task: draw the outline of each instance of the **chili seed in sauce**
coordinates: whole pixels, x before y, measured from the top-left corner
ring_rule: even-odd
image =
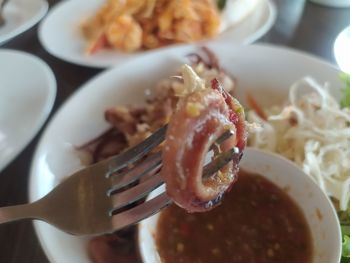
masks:
[[[312,259],[312,246],[310,230],[304,217],[298,206],[294,202],[284,191],[262,176],[248,173],[241,171],[239,178],[220,206],[208,212],[203,213],[189,214],[184,210],[174,205],[169,207],[161,212],[157,227],[156,238],[157,248],[163,263],[212,263],[238,262],[249,263],[310,263]]]

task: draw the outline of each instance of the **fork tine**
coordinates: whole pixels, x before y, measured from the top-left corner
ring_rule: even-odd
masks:
[[[131,148],[127,151],[111,158],[107,160],[100,162],[108,165],[109,165],[109,170],[107,173],[107,177],[111,177],[119,171],[129,165],[139,160],[153,149],[165,139],[165,133],[167,128],[167,124],[154,133],[143,142]],[[220,136],[210,148],[212,150],[214,146],[220,144],[234,134],[231,130],[228,130]],[[138,178],[136,174],[135,180],[127,180],[124,182],[120,181],[121,185],[114,188],[113,191],[116,191],[121,188],[133,182],[148,172],[149,171],[145,171],[145,173],[140,174]],[[133,169],[131,169],[117,176],[122,179],[126,174],[130,173]],[[158,155],[154,156],[156,163],[161,154],[159,153],[155,153]],[[144,169],[148,166],[146,161],[145,164]],[[153,166],[148,168],[153,170]],[[152,158],[151,164],[154,164]],[[145,150],[141,148],[146,147]],[[139,169],[136,170],[139,171]]]
[[[167,206],[173,202],[171,200],[164,191],[163,193],[154,198],[135,207],[126,211],[113,216],[112,219],[112,224],[114,228],[113,230],[116,231],[121,229],[132,224],[137,223],[143,219],[149,217],[158,212],[163,208]]]
[[[167,124],[159,129],[141,143],[131,148],[125,152],[100,162],[100,165],[103,166],[108,165],[108,171],[106,175],[108,177],[112,176],[115,173],[126,167],[131,164],[139,160],[156,147],[165,139],[165,135],[167,127]],[[215,143],[219,144],[228,138],[233,134],[231,130],[227,130],[226,132],[219,137]]]
[[[211,147],[210,149],[214,149],[212,148],[216,146],[216,145],[220,145],[222,143],[227,139],[233,135],[234,133],[233,131],[229,129],[230,130],[225,131],[215,142]]]
[[[116,175],[112,175],[113,182],[113,186],[107,191],[107,195],[109,195],[109,196],[113,194],[119,190],[133,183],[145,175],[154,171],[160,167],[161,161],[161,152],[158,152],[151,155],[150,155],[144,160],[131,169],[124,172]]]
[[[159,129],[141,143],[118,155],[110,158],[103,162],[109,166],[109,170],[106,177],[108,177],[131,164],[139,160],[156,147],[165,139],[165,133],[167,128],[167,124]]]
[[[240,160],[243,154],[237,147],[235,147],[219,155],[212,161],[205,166],[203,170],[203,178],[207,178],[209,177],[224,166],[229,162],[234,159],[237,164]]]
[[[135,182],[142,177],[147,174],[159,168],[161,164],[161,152],[157,152],[149,156],[144,160],[140,163],[139,163],[134,167],[119,174],[115,172],[116,173],[111,173],[107,176],[113,177],[114,181],[113,180],[113,185],[107,192],[108,196],[112,195],[121,189]],[[234,134],[231,130],[228,130],[220,136],[212,146],[211,149],[216,145],[220,144]]]
[[[113,208],[110,212],[110,216],[114,214],[120,209],[141,199],[158,187],[162,184],[163,184],[163,181],[159,173],[158,174],[139,184],[126,190],[125,191],[114,196],[115,197],[113,201]]]
[[[158,174],[144,182],[123,192],[116,195],[116,204],[114,201],[114,208],[109,212],[112,217],[113,226],[116,227],[116,230],[128,225],[133,224],[157,212],[166,205],[170,204],[171,200],[166,197],[166,193],[163,193],[157,197],[134,207],[128,210],[118,213],[118,211],[134,202],[139,200],[163,184],[163,182],[159,172]],[[204,167],[203,176],[207,177],[217,171],[233,159],[239,160],[243,154],[236,148],[233,148],[220,154],[216,159]]]

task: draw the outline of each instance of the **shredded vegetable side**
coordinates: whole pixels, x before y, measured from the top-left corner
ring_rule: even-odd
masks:
[[[321,85],[310,77],[306,77],[293,84],[290,88],[288,100],[286,106],[275,106],[266,110],[267,120],[263,120],[252,110],[247,113],[248,121],[259,123],[262,128],[254,131],[250,134],[249,145],[278,153],[286,157],[294,162],[298,165],[330,196],[338,200],[341,210],[346,210],[348,206],[350,197],[350,108],[341,108],[339,102],[330,94],[328,84]]]

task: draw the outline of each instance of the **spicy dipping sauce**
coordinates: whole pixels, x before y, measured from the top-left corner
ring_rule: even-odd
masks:
[[[233,262],[256,263],[310,263],[312,259],[312,246],[310,230],[305,218],[298,206],[288,196],[284,191],[268,180],[259,175],[251,174],[241,171],[238,180],[226,196],[222,204],[216,208],[206,213],[189,214],[184,210],[174,205],[167,208],[161,212],[157,226],[156,239],[157,248],[163,263],[216,263]]]

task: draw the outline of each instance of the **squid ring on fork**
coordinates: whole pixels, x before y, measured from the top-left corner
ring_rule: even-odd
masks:
[[[246,145],[246,134],[244,112],[242,107],[237,100],[222,89],[218,81],[215,78],[212,82],[212,89],[208,88],[203,90],[195,91],[180,99],[176,109],[169,123],[163,148],[163,165],[161,173],[166,185],[167,194],[171,197],[176,204],[190,212],[204,212],[218,205],[223,195],[231,186],[235,181],[237,177],[238,167],[238,161],[231,161],[212,176],[203,179],[202,173],[208,151],[214,142],[227,130],[231,130],[233,135],[220,144],[214,152],[214,156],[221,152],[225,152],[235,147],[237,147],[241,153]]]

